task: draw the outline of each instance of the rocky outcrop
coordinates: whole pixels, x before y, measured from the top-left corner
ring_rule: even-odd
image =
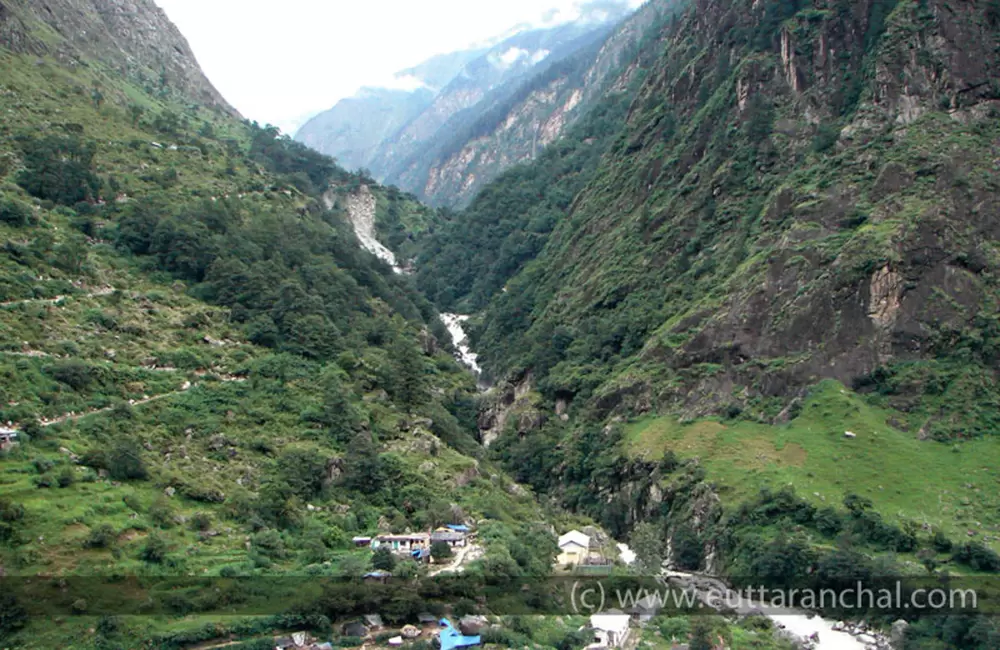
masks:
[[[194,103],[218,109],[234,116],[239,116],[206,78],[185,38],[153,0],[1,0],[0,5],[0,45],[17,53],[53,56],[65,65],[77,66],[89,59],[98,61],[132,81],[141,88],[176,94]],[[47,35],[34,28],[43,23],[48,31]]]
[[[376,216],[377,200],[375,196],[366,185],[361,185],[357,190],[347,195],[345,201],[345,205],[351,225],[362,247],[392,266],[398,272],[395,254],[377,240],[376,233]],[[329,193],[325,199],[328,208],[332,207],[333,201]]]
[[[524,435],[541,427],[546,422],[547,417],[538,403],[539,397],[534,391],[533,380],[530,373],[516,378],[504,381],[495,386],[482,397],[478,422],[480,433],[480,440],[487,448],[503,434],[511,422],[518,435]]]

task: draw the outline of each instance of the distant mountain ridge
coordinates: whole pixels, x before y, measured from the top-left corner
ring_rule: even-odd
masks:
[[[587,3],[576,20],[551,27],[521,30],[489,47],[439,56],[397,75],[398,81],[421,85],[414,90],[367,89],[307,122],[295,136],[298,141],[336,158],[348,168],[367,168],[377,179],[397,185],[435,205],[464,205],[475,190],[512,164],[531,158],[536,149],[528,135],[528,156],[499,156],[488,164],[479,164],[476,174],[469,168],[457,173],[466,175],[455,181],[439,182],[442,156],[463,151],[468,135],[500,106],[508,104],[521,87],[547,71],[589,51],[592,59],[601,44],[613,34],[615,26],[631,12],[626,0],[609,0]]]

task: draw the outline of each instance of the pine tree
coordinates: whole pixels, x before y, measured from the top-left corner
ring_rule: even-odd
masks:
[[[344,487],[368,494],[374,494],[380,491],[385,480],[385,474],[382,460],[371,434],[363,431],[355,435],[348,446],[344,460],[344,471],[341,480]]]
[[[398,403],[409,411],[427,401],[427,384],[425,374],[425,367],[421,351],[408,340],[402,336],[397,336],[396,340],[392,347],[394,377],[392,379],[391,394]]]
[[[336,441],[342,443],[349,442],[358,429],[360,422],[360,416],[350,399],[351,393],[339,376],[339,368],[335,367],[326,371],[322,379],[324,399],[323,408],[323,423],[329,427],[331,437]]]

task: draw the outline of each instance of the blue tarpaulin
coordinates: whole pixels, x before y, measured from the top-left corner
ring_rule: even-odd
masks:
[[[447,525],[446,527],[451,530],[457,532],[469,532],[470,528],[465,525]]]
[[[439,637],[440,638],[441,650],[453,650],[456,648],[460,648],[481,645],[481,636],[465,636],[458,630],[454,627],[448,619],[441,619],[440,624],[442,628]]]

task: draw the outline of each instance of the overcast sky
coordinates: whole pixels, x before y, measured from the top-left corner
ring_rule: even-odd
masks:
[[[248,118],[277,125],[291,134],[308,116],[331,107],[340,99],[354,94],[361,86],[387,83],[395,72],[417,64],[436,54],[451,52],[488,40],[519,25],[570,21],[580,0],[280,0],[155,0],[186,36],[208,77],[228,100]]]

